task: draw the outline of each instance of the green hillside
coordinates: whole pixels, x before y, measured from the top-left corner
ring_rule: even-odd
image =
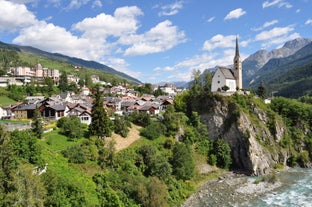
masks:
[[[124,73],[118,71],[112,68],[94,61],[87,61],[82,59],[71,57],[66,56],[61,54],[53,53],[49,53],[32,47],[26,46],[13,45],[0,42],[0,49],[13,51],[17,51],[22,61],[17,63],[22,63],[27,66],[32,67],[36,64],[39,63],[44,67],[58,69],[62,71],[65,71],[71,74],[75,73],[75,69],[74,71],[72,65],[83,67],[78,71],[81,72],[77,75],[86,74],[95,74],[100,75],[101,79],[108,82],[122,82],[123,79],[130,83],[135,84],[141,83],[140,81]],[[20,66],[19,64],[15,66]]]

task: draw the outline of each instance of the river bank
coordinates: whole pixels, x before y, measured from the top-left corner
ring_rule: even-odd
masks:
[[[248,177],[243,175],[232,173],[228,173],[227,175],[214,181],[210,181],[202,185],[198,191],[186,200],[182,207],[193,207],[216,206],[240,206],[244,203],[257,198],[282,186],[282,183],[278,181],[274,182],[274,183],[266,181],[260,181],[258,177]]]

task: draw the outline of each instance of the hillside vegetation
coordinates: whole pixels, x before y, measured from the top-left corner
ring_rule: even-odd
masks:
[[[141,82],[134,78],[107,66],[93,61],[87,61],[82,59],[69,57],[64,55],[46,52],[32,47],[22,46],[7,44],[0,42],[0,57],[2,57],[0,60],[0,64],[2,67],[15,66],[13,67],[21,66],[25,66],[32,67],[39,63],[44,67],[54,69],[58,69],[61,71],[65,71],[69,74],[76,75],[83,78],[87,75],[99,75],[101,80],[112,83],[118,83],[126,81],[132,84],[137,84]],[[74,70],[73,66],[78,66],[82,68]],[[14,61],[10,61],[11,58]]]

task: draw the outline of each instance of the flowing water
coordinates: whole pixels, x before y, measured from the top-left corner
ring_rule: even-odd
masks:
[[[184,203],[182,207],[211,207],[209,206],[218,207],[312,207],[312,169],[294,168],[277,174],[278,176],[278,183],[273,184],[262,182],[256,185],[255,180],[260,178],[253,177],[230,178],[209,183],[203,185],[201,189]]]
[[[256,199],[246,202],[240,206],[244,207],[253,207],[257,206],[262,207],[266,206],[275,207],[312,207],[312,169],[303,169],[295,168],[280,174],[280,180],[283,184],[283,186],[268,193]]]

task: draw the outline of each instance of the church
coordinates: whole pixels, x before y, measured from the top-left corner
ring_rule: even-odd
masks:
[[[239,53],[238,43],[238,39],[236,37],[236,44],[235,55],[233,61],[233,69],[226,68],[224,67],[218,67],[213,76],[212,80],[211,91],[214,92],[235,92],[238,90],[242,89],[242,62]]]

